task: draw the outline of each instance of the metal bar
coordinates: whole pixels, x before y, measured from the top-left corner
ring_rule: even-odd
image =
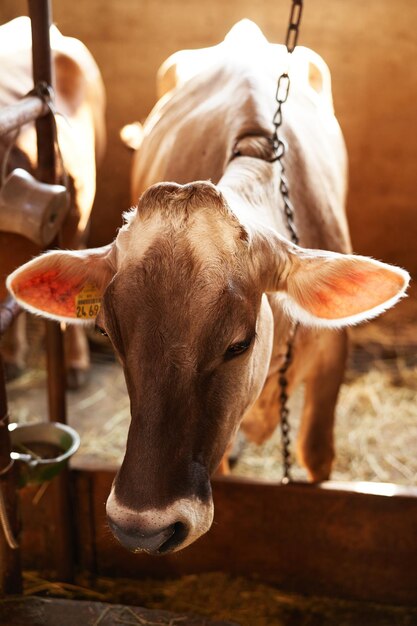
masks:
[[[29,14],[31,19],[32,37],[33,80],[35,85],[41,82],[53,86],[54,82],[51,58],[50,38],[51,14],[51,0],[29,0]],[[38,160],[37,168],[38,176],[43,182],[56,183],[55,135],[53,114],[50,113],[36,121]]]
[[[48,393],[49,417],[51,421],[66,422],[66,379],[62,331],[59,324],[47,321],[46,325],[47,345]],[[50,0],[29,0],[29,10],[32,26],[33,39],[32,46],[34,83],[44,82],[52,86],[53,76],[51,58],[49,31],[51,23],[51,15]],[[50,113],[36,122],[38,161],[38,178],[44,182],[56,183],[55,129],[53,117]]]
[[[22,310],[20,306],[13,297],[9,295],[0,305],[0,340],[7,331],[13,322]]]
[[[66,423],[66,377],[64,357],[63,336],[59,323],[47,321],[46,325],[46,346],[47,356],[49,420]],[[69,581],[73,578],[74,566],[73,539],[70,498],[70,487],[68,477],[65,472],[55,479],[53,483],[55,507],[55,516],[58,521],[59,530],[54,548],[57,574],[60,579]],[[33,84],[41,82],[54,86],[54,82],[50,43],[51,9],[51,0],[28,0],[32,29]],[[55,128],[53,115],[50,113],[36,121],[38,159],[37,177],[44,182],[53,183],[57,181],[56,171]]]
[[[53,86],[53,78],[49,31],[51,23],[51,11],[50,0],[29,0],[29,11],[32,27],[32,40],[33,74],[34,83],[42,82]],[[51,421],[66,422],[65,381],[62,334],[60,327],[56,322],[46,322],[47,341],[49,414]],[[50,113],[36,122],[38,161],[38,178],[45,182],[56,183],[55,132],[53,117]]]
[[[0,136],[12,131],[47,114],[49,110],[45,102],[36,96],[28,96],[16,103],[5,107],[0,110]]]
[[[49,417],[50,421],[56,421],[67,424],[66,393],[65,395],[66,385],[65,356],[62,332],[59,324],[51,321],[45,321],[46,335],[46,342],[47,364],[48,375],[47,384],[48,397]]]
[[[12,549],[7,540],[6,534],[0,526],[0,590],[5,594],[14,594],[22,592],[22,582],[20,548]],[[19,527],[17,509],[18,511],[18,501],[15,472],[13,466],[0,477],[0,490],[1,488],[5,507],[5,512],[7,516],[11,531],[14,537],[18,536]],[[10,462],[10,438],[8,428],[8,412],[6,391],[4,375],[3,362],[0,354],[0,470],[9,466]]]

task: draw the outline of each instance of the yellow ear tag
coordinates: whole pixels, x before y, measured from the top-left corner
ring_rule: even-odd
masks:
[[[101,297],[98,288],[91,284],[86,284],[75,298],[75,303],[76,317],[82,319],[94,319],[99,313],[101,305]]]

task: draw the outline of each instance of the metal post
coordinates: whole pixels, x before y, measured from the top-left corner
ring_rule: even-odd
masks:
[[[10,456],[11,448],[8,427],[8,411],[3,362],[0,354],[0,491],[0,507],[2,511],[0,515],[0,594],[16,594],[22,592],[21,553],[20,548],[12,545],[13,539],[17,541],[20,528],[18,512],[18,499],[15,468],[10,466]],[[0,341],[21,310],[19,306],[12,297],[8,296],[0,305]]]
[[[54,547],[56,558],[56,569],[59,579],[67,581],[73,579],[73,532],[71,515],[69,473],[63,472],[53,482],[56,528],[56,543]],[[47,321],[46,326],[46,344],[47,356],[49,420],[66,423],[66,377],[64,357],[63,336],[59,323]],[[33,84],[44,82],[53,87],[54,81],[51,59],[50,37],[51,15],[51,0],[28,0],[32,29]],[[44,182],[56,183],[55,125],[53,117],[51,113],[36,121],[38,160],[38,178]]]
[[[10,440],[8,428],[8,415],[7,400],[4,376],[3,362],[0,355],[0,470],[5,470],[0,477],[1,496],[4,506],[4,511],[6,522],[13,537],[17,539],[19,530],[18,515],[18,500],[14,467],[10,467]],[[22,592],[22,581],[20,551],[19,547],[12,547],[7,539],[3,521],[0,527],[0,593],[5,594],[16,594]]]
[[[32,39],[33,80],[35,85],[41,82],[54,86],[50,41],[51,11],[51,0],[29,0],[29,14],[31,19]],[[38,156],[37,165],[38,176],[43,182],[56,183],[56,170],[54,124],[53,115],[50,113],[36,121],[37,143]]]
[[[22,309],[12,296],[8,295],[4,301],[0,303],[0,340],[7,331],[16,318],[20,313]]]
[[[51,421],[58,421],[66,423],[65,370],[62,332],[59,325],[55,322],[46,322],[47,344],[48,386],[49,417]],[[49,31],[51,23],[51,17],[50,0],[29,0],[29,10],[32,27],[33,78],[35,86],[39,81],[53,86],[53,79]],[[51,183],[56,183],[56,175],[55,130],[52,112],[36,121],[38,161],[37,177],[44,182]]]

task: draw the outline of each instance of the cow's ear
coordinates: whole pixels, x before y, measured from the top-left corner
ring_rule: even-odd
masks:
[[[274,271],[267,271],[267,284],[266,291],[277,291],[284,306],[291,318],[310,326],[333,327],[342,327],[358,323],[376,316],[392,306],[405,294],[410,278],[409,274],[403,269],[361,256],[317,250],[311,250],[292,245],[287,240],[279,240],[280,254],[274,257],[279,260]]]
[[[36,258],[15,270],[8,278],[6,283],[9,290],[21,306],[29,311],[51,319],[72,323],[94,321],[100,309],[102,296],[108,284],[115,272],[113,262],[113,246],[109,245],[104,247],[79,251],[56,251],[48,252]]]
[[[125,146],[130,149],[135,151],[139,149],[143,141],[144,137],[144,132],[142,124],[139,122],[133,122],[133,123],[126,125],[121,129],[120,133],[120,137]]]

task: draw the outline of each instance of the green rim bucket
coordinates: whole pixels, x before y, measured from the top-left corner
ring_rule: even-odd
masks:
[[[62,470],[71,456],[78,450],[80,443],[80,437],[74,429],[64,424],[56,422],[41,422],[30,424],[9,424],[9,429],[11,444],[11,457],[19,466],[19,486],[22,487],[28,484],[39,484],[52,479]]]

